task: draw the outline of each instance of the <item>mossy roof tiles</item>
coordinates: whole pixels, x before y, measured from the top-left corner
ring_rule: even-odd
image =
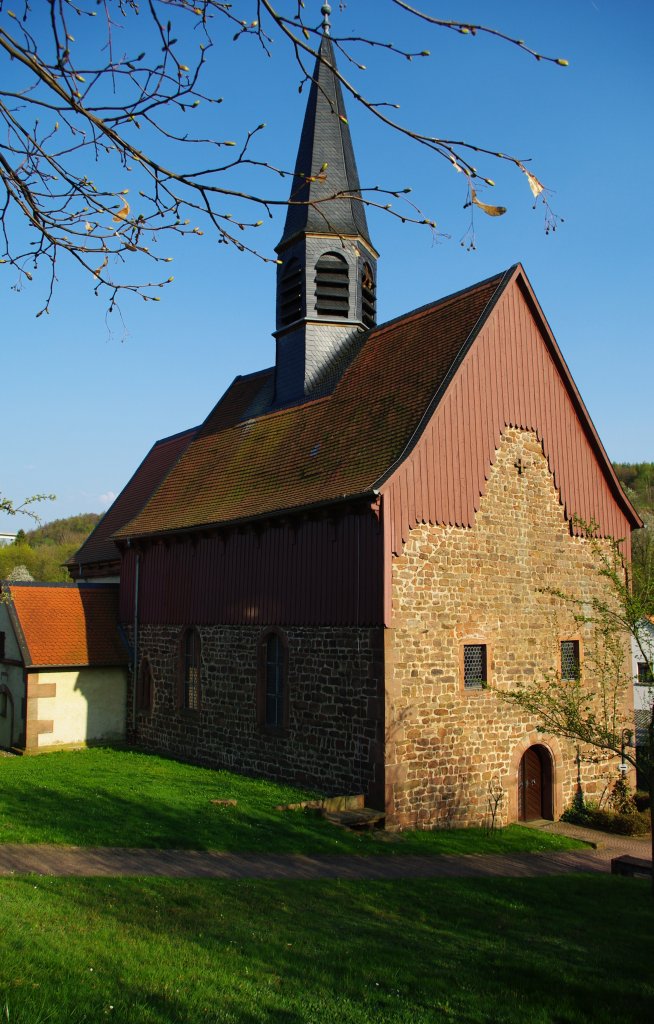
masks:
[[[500,274],[454,295],[371,330],[362,349],[329,396],[243,420],[261,388],[270,384],[271,370],[235,380],[156,491],[136,516],[114,534],[120,538],[151,535],[255,518],[369,493],[402,455],[439,390],[508,275]]]
[[[119,561],[120,555],[112,535],[134,516],[145,503],[188,444],[197,427],[156,442],[117,498],[78,551],[68,561],[67,565],[76,566]]]

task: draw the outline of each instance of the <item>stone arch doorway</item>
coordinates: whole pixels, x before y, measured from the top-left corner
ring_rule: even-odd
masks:
[[[525,821],[540,819],[554,820],[553,763],[550,751],[542,744],[533,744],[526,749],[521,758],[518,770],[518,820]]]

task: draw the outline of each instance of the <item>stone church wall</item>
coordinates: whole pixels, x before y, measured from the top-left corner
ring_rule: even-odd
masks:
[[[179,644],[182,627],[146,626],[139,629],[139,660],[147,655],[152,669],[153,691],[151,711],[136,713],[136,732],[130,727],[130,740],[141,748],[206,765],[316,788],[325,793],[377,792],[377,801],[383,798],[381,775],[383,756],[382,744],[383,687],[382,638],[380,629],[290,627],[281,631],[288,649],[288,727],[278,732],[266,731],[257,722],[258,647],[263,631],[261,627],[217,626],[201,627],[201,710],[185,711],[178,707]],[[128,699],[128,720],[132,718],[131,692]]]
[[[584,649],[590,651],[591,637],[588,627],[580,627],[569,608],[550,592],[553,588],[587,598],[601,590],[601,582],[593,565],[587,541],[572,536],[538,438],[530,432],[506,429],[472,529],[425,525],[413,529],[401,556],[394,559],[392,574],[393,620],[386,638],[386,817],[391,827],[462,825],[482,825],[488,818],[490,788],[501,794],[497,821],[503,824],[518,818],[518,769],[523,752],[532,744],[544,744],[553,762],[553,811],[556,819],[574,797],[578,768],[574,744],[537,733],[535,720],[501,701],[492,690],[551,676],[559,670],[560,640],[579,639],[583,677],[589,678],[590,666],[584,663]],[[463,646],[487,644],[489,688],[463,690]],[[616,760],[582,761],[579,767],[585,796],[598,799],[609,777],[616,778]]]

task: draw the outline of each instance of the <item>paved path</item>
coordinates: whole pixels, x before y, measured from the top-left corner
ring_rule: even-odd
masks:
[[[376,880],[410,878],[467,877],[532,877],[574,872],[607,872],[609,863],[593,850],[568,851],[551,853],[492,855],[435,855],[427,856],[405,855],[358,856],[346,855],[284,855],[233,854],[220,852],[41,846],[11,844],[0,846],[0,875],[35,874],[63,876],[158,876],[180,878],[259,879],[361,879]]]
[[[543,821],[538,823],[530,822],[529,826],[551,834],[556,834],[578,839],[590,843],[596,848],[598,856],[610,861],[611,858],[625,855],[629,855],[650,860],[652,856],[651,836],[624,836],[591,829],[561,821],[556,822],[548,821]]]
[[[574,872],[609,873],[611,857],[629,854],[647,859],[651,857],[650,839],[614,836],[563,823],[543,822],[537,826],[546,831],[573,836],[594,844],[595,848],[543,853],[452,855],[368,855],[237,854],[214,851],[162,850],[9,844],[0,845],[0,876],[35,874],[68,877],[148,876],[182,878],[298,880],[307,879],[391,880],[404,878],[489,877],[535,877]]]

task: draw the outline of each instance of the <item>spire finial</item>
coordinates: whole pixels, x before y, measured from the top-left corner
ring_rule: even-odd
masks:
[[[322,28],[325,35],[329,35],[330,31],[330,23],[329,19],[331,12],[331,5],[327,2],[322,4],[321,12],[323,16]]]

